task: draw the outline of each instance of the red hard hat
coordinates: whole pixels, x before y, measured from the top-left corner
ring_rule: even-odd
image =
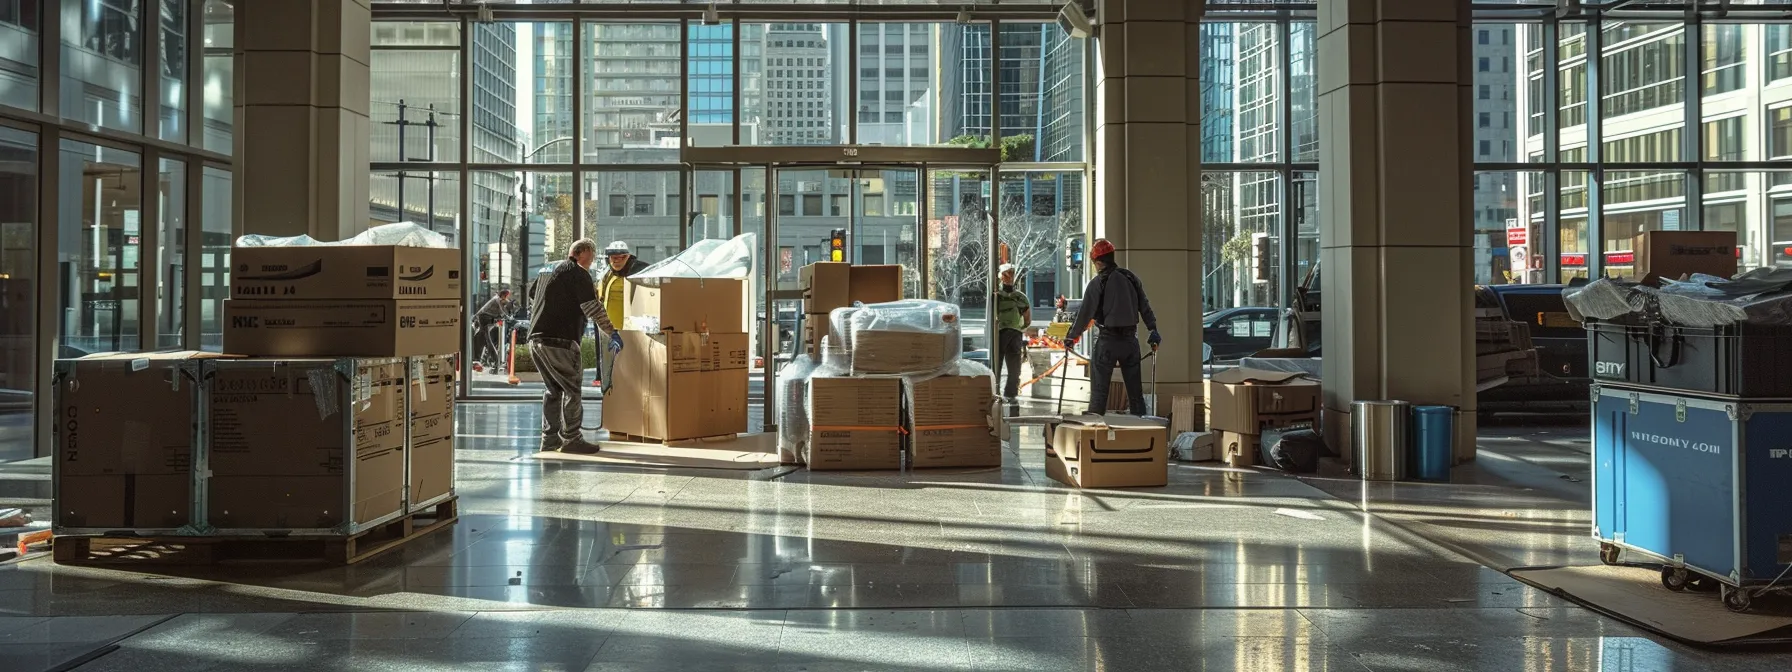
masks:
[[[1114,254],[1115,248],[1110,242],[1105,239],[1097,239],[1092,246],[1090,252],[1091,258],[1098,258]]]

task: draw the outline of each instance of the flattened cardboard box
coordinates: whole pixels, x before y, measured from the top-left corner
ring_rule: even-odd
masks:
[[[1086,415],[1068,419],[1056,427],[1053,436],[1053,455],[1046,455],[1047,475],[1057,481],[1075,487],[1152,487],[1167,485],[1168,453],[1167,427],[1152,421],[1128,416],[1110,415],[1100,417]]]
[[[460,343],[461,303],[448,300],[230,300],[225,302],[224,350],[232,354],[275,357],[397,357],[445,354],[458,351]]]
[[[851,361],[854,373],[885,374],[927,372],[937,370],[945,365],[953,351],[962,347],[950,333],[879,330],[858,330],[853,333]]]
[[[1240,367],[1214,374],[1206,383],[1207,429],[1257,435],[1263,425],[1276,426],[1295,422],[1316,420],[1319,412],[1321,384],[1298,373],[1256,370]]]
[[[455,475],[454,413],[455,373],[453,356],[412,357],[408,362],[411,369],[407,378],[409,421],[408,477],[410,489],[409,504],[414,508],[419,503],[453,492]]]
[[[56,420],[53,424],[59,472],[63,476],[140,475],[189,475],[196,438],[204,362],[223,356],[198,352],[166,352],[162,353],[109,353],[56,362],[59,377],[55,393]]]
[[[210,524],[227,529],[331,527],[315,523],[328,520],[366,522],[403,508],[405,485],[406,361],[398,359],[352,360],[298,359],[290,360],[239,360],[215,367],[211,382]],[[339,363],[355,372],[347,376],[336,368]],[[354,501],[353,510],[345,513],[344,501]],[[348,493],[351,467],[354,491]]]
[[[398,246],[333,246],[241,247],[232,248],[231,299],[418,299],[459,300],[461,293],[461,261],[459,249]]]
[[[728,334],[748,332],[744,311],[745,281],[738,279],[704,278],[666,278],[657,288],[625,282],[625,329],[641,329],[640,321],[656,322],[660,332],[704,332]]]
[[[807,461],[810,470],[876,470],[899,469],[901,465],[902,382],[898,379],[817,377],[810,380],[810,414],[811,430],[810,451]]]

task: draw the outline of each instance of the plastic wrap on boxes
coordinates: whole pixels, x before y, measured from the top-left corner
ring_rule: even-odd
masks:
[[[847,328],[845,342],[851,355],[853,374],[902,375],[939,371],[959,361],[962,350],[958,307],[952,304],[929,300],[906,300],[858,306],[846,316]]]
[[[808,381],[820,367],[820,363],[811,355],[799,354],[777,372],[777,392],[779,403],[779,439],[780,449],[799,455],[805,454],[810,432],[808,409]]]
[[[318,241],[307,235],[280,237],[260,235],[246,235],[239,238],[236,244],[241,247],[292,247],[315,246],[393,246],[439,248],[451,248],[455,245],[444,235],[412,222],[399,222],[370,228],[355,236],[345,240],[333,242]]]
[[[1579,320],[1591,319],[1624,324],[1650,325],[1657,324],[1709,328],[1747,323],[1762,325],[1792,325],[1792,269],[1760,268],[1741,274],[1733,280],[1698,274],[1684,282],[1668,281],[1660,288],[1619,280],[1602,279],[1565,291],[1565,301],[1572,316]]]
[[[680,252],[629,276],[630,282],[647,286],[658,286],[660,280],[671,278],[748,278],[752,276],[755,233],[747,233],[727,240],[711,239],[699,241]]]
[[[851,353],[849,349],[833,344],[831,335],[823,338],[820,348],[821,352],[820,366],[826,369],[827,373],[821,375],[847,375],[851,370]]]
[[[851,348],[850,333],[853,315],[857,313],[859,308],[855,306],[834,309],[829,315],[830,329],[828,336],[823,338],[834,340],[833,345],[843,351],[849,352]]]

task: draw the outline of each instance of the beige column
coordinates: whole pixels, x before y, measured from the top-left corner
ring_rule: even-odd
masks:
[[[1104,0],[1097,13],[1095,76],[1096,195],[1093,235],[1109,239],[1118,248],[1117,261],[1141,277],[1165,340],[1156,365],[1163,407],[1155,412],[1167,415],[1170,395],[1201,394],[1201,253],[1199,73],[1201,0]]]
[[[370,36],[371,18],[368,0],[256,0],[236,3],[235,104],[235,180],[238,232],[274,235],[308,234],[321,240],[340,240],[366,229],[368,218]]]
[[[1324,361],[1325,433],[1334,446],[1349,451],[1350,403],[1361,400],[1396,400],[1459,406],[1457,453],[1459,460],[1472,459],[1476,401],[1472,315],[1472,167],[1470,10],[1468,0],[1320,0],[1318,22],[1320,158],[1320,202]]]

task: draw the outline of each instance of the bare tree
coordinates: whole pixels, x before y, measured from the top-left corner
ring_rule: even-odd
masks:
[[[952,222],[944,220],[939,224],[940,231],[929,231],[933,265],[931,295],[963,305],[982,306],[981,300],[990,292],[988,275],[991,263],[988,234],[989,221],[980,211],[958,216],[956,236],[949,228]],[[1012,202],[1000,212],[998,241],[1008,247],[1008,261],[1017,267],[1017,276],[1022,277],[1049,269],[1061,253],[1066,237],[1081,230],[1081,214],[1075,209],[1054,213],[1038,213],[1019,202]]]

